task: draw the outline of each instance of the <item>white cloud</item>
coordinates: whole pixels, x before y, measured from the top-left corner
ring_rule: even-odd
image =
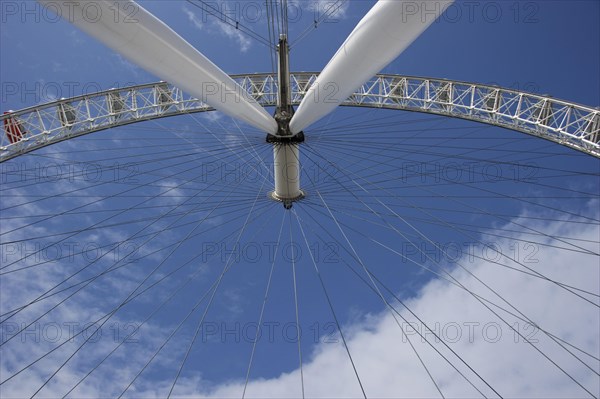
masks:
[[[123,68],[129,72],[132,76],[139,77],[141,70],[141,68],[124,58],[119,54],[118,53],[114,53],[112,54],[114,61],[114,63],[115,67],[119,68]]]
[[[203,24],[193,11],[184,6],[182,9],[188,18],[188,19],[193,25],[193,26],[199,30],[203,30],[204,25]]]
[[[407,305],[456,352],[504,397],[587,397],[585,392],[464,290],[441,279],[436,279],[423,286],[415,297],[406,299]],[[427,398],[440,396],[388,310],[366,315],[361,319],[343,327],[349,347],[368,397]],[[469,271],[491,286],[504,298],[547,331],[596,356],[600,350],[598,335],[600,320],[598,308],[568,293],[554,284],[482,261],[469,261],[464,264]],[[339,343],[321,343],[310,353],[304,353],[303,371],[306,397],[361,397],[361,392],[343,346]],[[122,368],[103,367],[76,390],[76,397],[96,397],[119,393],[152,354],[165,335],[151,332],[171,330],[172,326],[147,325],[144,342],[124,347],[116,353],[116,361],[122,360]],[[530,267],[559,282],[597,293],[600,279],[597,256],[540,245],[535,262],[526,263]],[[522,334],[536,341],[537,347],[594,394],[598,395],[598,377],[538,330],[502,310],[492,307],[512,325],[516,325]],[[481,396],[416,334],[407,324],[399,320],[446,397],[477,397]],[[100,360],[114,346],[114,341],[106,340],[87,347],[84,356],[78,356],[43,393],[43,397],[60,396],[83,376],[82,372]],[[246,397],[300,397],[300,371],[296,369],[272,378],[251,378]],[[599,226],[539,221],[534,225],[523,219],[518,221],[552,236],[570,237],[595,252],[599,251]],[[240,397],[243,387],[243,380],[213,385],[199,376],[192,378],[181,376],[176,391],[177,397]],[[32,394],[31,388],[41,385],[51,365],[55,366],[65,358],[58,353],[0,388],[3,397],[18,397]],[[12,280],[10,285],[3,279],[3,303],[10,296],[10,305],[21,303],[28,292],[38,292],[65,277],[57,268],[44,268],[36,281]],[[3,377],[10,375],[21,365],[53,346],[48,342],[34,345],[18,343],[3,349],[0,370]],[[102,312],[94,304],[92,294],[78,301],[71,301],[57,309],[53,319],[83,322],[97,317]],[[131,397],[159,397],[164,395],[172,378],[170,374],[162,378],[143,378],[127,393]],[[466,271],[458,268],[451,270],[452,276],[470,290],[504,308],[510,308],[480,284]],[[487,396],[494,397],[493,392],[428,332],[425,336]],[[160,366],[170,370],[176,368],[186,345],[185,337],[180,336],[161,359]],[[393,303],[405,318],[424,334],[424,328],[397,303]],[[495,243],[504,249],[517,240],[527,240],[521,233]],[[598,362],[572,349],[597,372]],[[598,303],[598,297],[588,296],[593,302]],[[32,314],[22,316],[23,320],[30,319]],[[542,244],[552,242],[548,237]]]
[[[418,296],[408,301],[408,306],[442,337],[450,341],[449,345],[493,387],[504,397],[585,397],[590,396],[540,354],[520,336],[479,303],[465,290],[441,280],[434,280],[422,288]],[[570,294],[553,284],[485,262],[468,263],[469,271],[491,285],[495,290],[542,328],[588,352],[597,356],[600,350],[598,335],[600,320],[598,308]],[[367,317],[364,322],[344,327],[350,332],[349,346],[368,397],[440,397],[389,311]],[[306,397],[361,397],[360,391],[343,346],[330,344],[320,346],[304,365]],[[600,279],[597,256],[570,252],[543,246],[538,253],[539,264],[527,264],[554,280],[597,293]],[[598,396],[599,378],[542,333],[527,323],[494,308],[509,324],[517,327],[524,336],[536,341],[536,346],[591,392]],[[446,397],[477,397],[481,396],[422,340],[417,334],[400,320],[403,326]],[[296,370],[273,379],[252,381],[248,388],[247,397],[298,397],[300,393],[300,373]],[[598,252],[599,226],[577,229],[561,223],[541,223],[536,226],[549,234],[562,235],[592,242],[589,249]],[[459,282],[480,295],[501,306],[509,307],[483,287],[467,272],[457,268],[451,273]],[[490,389],[452,355],[443,345],[436,343],[436,347],[450,359],[486,396],[494,396]],[[211,397],[238,397],[244,386],[239,382],[219,386],[210,391]],[[598,362],[570,348],[597,372],[599,368]],[[401,311],[406,319],[419,325],[407,311]],[[436,340],[430,332],[425,337]],[[598,298],[591,297],[598,304]]]
[[[302,20],[310,21],[317,20],[322,23],[332,23],[346,18],[350,4],[348,0],[289,0],[288,5],[289,10],[293,13],[292,19],[302,15]],[[181,7],[188,20],[196,29],[225,37],[237,44],[241,52],[246,52],[250,50],[253,43],[251,37],[235,27],[223,21],[219,15],[210,15],[205,19],[201,18],[198,14],[186,6]],[[217,7],[221,12],[230,17],[236,19],[241,23],[249,26],[250,30],[257,31],[252,24],[261,23],[266,30],[267,18],[266,8],[262,7],[257,21],[256,11],[258,6],[257,4],[247,7],[238,2],[230,2],[219,0]],[[217,3],[210,4],[213,8]],[[246,12],[251,14],[245,16]],[[210,13],[217,13],[215,10]]]
[[[239,30],[214,17],[207,21],[203,21],[197,16],[195,12],[184,6],[182,9],[187,17],[189,22],[197,29],[203,31],[206,29],[211,33],[217,32],[222,36],[227,38],[237,43],[241,52],[246,52],[252,47],[252,42],[248,36],[247,36]]]
[[[61,63],[56,61],[52,61],[52,72],[55,73],[64,72],[68,72],[68,70],[65,66],[65,65]]]
[[[80,46],[84,44],[85,42],[85,37],[80,31],[76,30],[72,30],[69,32],[69,36],[71,40],[71,43],[75,46]]]
[[[297,9],[301,10],[301,15],[305,15],[307,11],[313,14],[311,19],[329,22],[333,22],[336,20],[345,19],[351,2],[347,0],[290,0],[288,2],[290,11]]]
[[[213,26],[219,29],[220,32],[227,37],[237,43],[241,52],[247,52],[251,47],[252,43],[250,39],[244,34],[239,30],[229,25],[222,23],[213,23]]]
[[[216,111],[212,111],[210,112],[203,112],[198,114],[197,117],[202,119],[206,119],[209,123],[215,123],[220,121],[224,119],[224,114],[220,112]]]

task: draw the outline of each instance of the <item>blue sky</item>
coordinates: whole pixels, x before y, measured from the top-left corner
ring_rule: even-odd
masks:
[[[267,198],[272,151],[261,132],[220,114],[183,116],[132,125],[64,142],[0,165],[2,173],[2,240],[0,381],[24,370],[1,385],[2,397],[30,397],[84,341],[80,335],[29,368],[23,368],[118,306],[134,291],[156,285],[119,310],[99,330],[103,335],[86,343],[39,392],[39,397],[62,397],[91,370],[95,371],[70,393],[71,397],[118,396],[142,369],[125,397],[165,397],[174,383],[174,397],[241,397],[251,357],[255,327],[262,319],[263,335],[256,345],[247,390],[247,397],[301,397],[303,385],[307,397],[361,397],[359,378],[368,397],[495,397],[492,387],[504,397],[598,397],[599,316],[599,160],[552,143],[507,130],[463,121],[405,112],[343,108],[306,130],[307,142],[301,148],[303,165],[302,186],[309,195],[289,212]],[[485,83],[531,91],[596,107],[600,106],[600,3],[596,1],[458,2],[383,72]],[[17,12],[2,2],[0,75],[3,112],[82,93],[159,80],[31,2],[16,2]],[[270,72],[271,64],[266,46],[228,29],[187,2],[146,1],[141,3],[228,73]],[[349,1],[338,13],[292,48],[292,71],[320,71],[374,1]],[[124,266],[97,279],[66,300],[80,285],[35,304],[7,320],[9,313],[83,269],[60,287],[91,279],[114,266]],[[219,2],[260,35],[267,36],[264,9],[255,21],[251,2]],[[291,43],[319,14],[328,2],[296,1],[303,18],[290,24]],[[429,346],[410,326],[425,332],[415,314],[448,342],[446,347],[428,332]],[[295,320],[294,273],[301,333],[302,376]],[[209,308],[210,288],[228,264],[232,268],[224,276]],[[372,271],[384,300],[371,290],[367,270]],[[562,286],[530,276],[537,271]],[[140,330],[118,347],[126,335],[142,324]],[[536,340],[536,347],[523,342],[523,336]],[[489,308],[475,299],[469,291],[481,296]],[[539,325],[535,328],[523,320],[525,316]],[[268,299],[264,300],[272,265]]]

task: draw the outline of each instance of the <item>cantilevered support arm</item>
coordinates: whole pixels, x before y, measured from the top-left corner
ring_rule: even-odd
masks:
[[[440,14],[451,4],[454,0],[441,0],[421,2],[398,0],[379,0],[364,18],[360,21],[311,87],[302,101],[290,123],[291,133],[296,134],[331,112],[342,103],[360,86],[392,61],[429,27]],[[427,10],[420,9],[427,6]]]
[[[231,116],[242,120],[268,133],[274,134],[277,130],[277,125],[273,118],[234,81],[224,72],[170,28],[134,1],[126,0],[119,1],[109,0],[80,0],[76,2],[45,0],[38,0],[43,4],[51,5],[50,9],[59,8],[62,16],[121,55],[164,80],[176,85],[210,106]],[[84,17],[92,2],[97,15],[92,19]]]

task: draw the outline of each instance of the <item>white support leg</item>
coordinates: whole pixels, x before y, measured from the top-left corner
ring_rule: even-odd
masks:
[[[270,195],[276,200],[283,202],[286,207],[291,207],[292,202],[302,198],[304,195],[300,188],[300,173],[299,150],[299,146],[295,144],[273,144],[274,154],[274,165],[275,191]]]

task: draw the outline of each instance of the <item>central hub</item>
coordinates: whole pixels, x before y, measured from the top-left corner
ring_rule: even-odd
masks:
[[[278,125],[278,130],[276,135],[268,134],[266,140],[269,143],[279,143],[283,144],[288,143],[293,143],[298,144],[304,142],[304,134],[303,132],[293,135],[289,127],[289,125],[293,115],[293,108],[291,105],[288,107],[278,107],[274,116],[274,118]]]
[[[300,176],[301,172],[300,165],[300,157],[299,144],[304,142],[304,135],[301,131],[300,134],[283,136],[268,135],[266,141],[273,144],[274,162],[274,170],[275,190],[268,194],[271,198],[282,203],[286,209],[291,209],[293,202],[297,201],[303,198],[304,194],[300,187]]]
[[[300,187],[300,177],[301,171],[299,157],[299,145],[294,143],[273,143],[274,155],[274,170],[275,190],[268,195],[273,199],[282,202],[286,209],[290,209],[293,203],[303,198],[304,194]]]
[[[304,194],[300,188],[300,161],[299,144],[305,141],[303,132],[293,133],[290,129],[290,122],[294,114],[294,110],[290,101],[291,97],[289,68],[288,63],[289,49],[286,36],[281,34],[278,49],[279,56],[278,69],[278,94],[277,107],[274,117],[279,128],[275,135],[267,135],[266,141],[273,144],[274,156],[274,170],[275,190],[269,194],[270,198],[283,203],[285,209],[290,209],[294,202],[303,198]]]

